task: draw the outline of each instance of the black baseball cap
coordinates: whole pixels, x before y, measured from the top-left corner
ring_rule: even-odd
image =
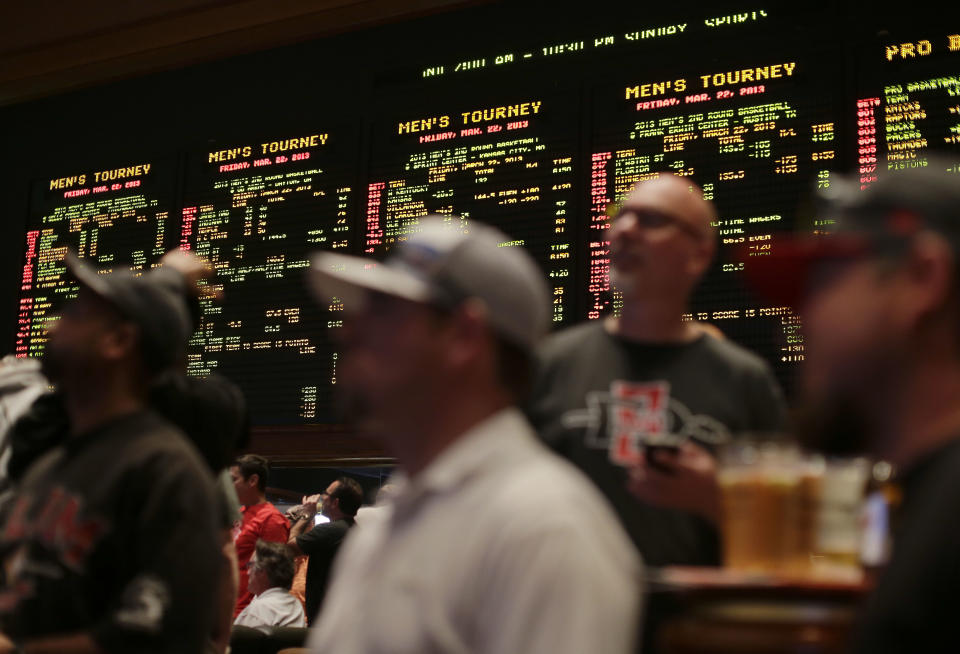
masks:
[[[816,266],[824,263],[851,261],[865,256],[892,255],[903,252],[913,236],[923,231],[932,231],[940,235],[960,254],[960,177],[957,164],[933,155],[915,161],[917,168],[883,174],[864,190],[858,179],[833,176],[829,187],[817,191],[818,217],[830,223],[823,233],[814,235],[775,236],[771,253],[766,256],[754,256],[743,250],[744,272],[748,286],[764,299],[797,308],[811,288],[811,277]]]
[[[126,319],[139,327],[141,351],[144,361],[152,372],[161,372],[178,360],[193,330],[192,321],[185,294],[176,292],[172,286],[152,277],[149,273],[139,275],[125,269],[106,272],[97,270],[71,252],[66,255],[66,265],[69,272],[79,283],[112,306]]]

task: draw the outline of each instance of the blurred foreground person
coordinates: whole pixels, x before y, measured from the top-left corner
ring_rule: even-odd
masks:
[[[248,565],[249,575],[248,587],[254,598],[235,620],[234,624],[256,628],[276,626],[295,627],[306,627],[306,621],[303,607],[298,599],[289,592],[293,581],[295,569],[293,557],[285,544],[268,542],[260,540],[256,542],[255,552]]]
[[[52,328],[43,365],[48,378],[57,385],[68,420],[68,440],[42,456],[26,470],[0,525],[0,548],[5,576],[0,602],[3,630],[16,644],[4,643],[0,651],[53,652],[201,652],[211,629],[217,582],[219,546],[215,524],[216,508],[210,472],[181,432],[147,407],[151,379],[174,364],[192,328],[185,297],[145,276],[137,277],[125,271],[101,274],[69,255],[66,266],[79,282],[79,293]]]
[[[504,234],[471,220],[468,235],[439,217],[424,219],[384,264],[326,253],[315,256],[311,272],[317,295],[326,303],[333,296],[342,299],[346,316],[339,335],[338,386],[346,415],[361,430],[380,439],[399,461],[396,494],[388,508],[351,533],[341,550],[317,626],[308,642],[313,651],[345,654],[388,652],[399,654],[488,652],[538,654],[599,652],[617,654],[631,651],[639,615],[640,567],[629,541],[599,493],[573,468],[544,449],[515,405],[525,393],[532,350],[546,327],[549,302],[543,276],[523,249],[500,246],[510,240]]]
[[[719,565],[720,557],[717,527],[719,500],[715,462],[709,448],[738,432],[779,430],[783,425],[785,407],[781,392],[766,362],[733,343],[707,335],[707,327],[695,321],[684,321],[694,289],[709,268],[716,250],[715,208],[689,180],[670,174],[640,182],[612,214],[609,232],[611,282],[623,295],[622,313],[566,329],[552,336],[540,350],[540,370],[528,411],[535,428],[552,447],[583,470],[610,500],[647,565]]]
[[[904,499],[894,518],[892,558],[867,606],[856,650],[865,654],[957,652],[960,640],[956,630],[956,594],[960,584],[960,397],[960,180],[949,163],[930,157],[927,167],[882,177],[863,192],[857,183],[833,182],[824,193],[827,203],[818,218],[836,220],[834,234],[776,245],[775,257],[748,263],[747,272],[763,292],[802,308],[806,352],[804,388],[808,412],[804,430],[811,444],[842,453],[865,451],[896,464]]]
[[[227,465],[234,459],[237,450],[245,445],[249,437],[246,402],[241,389],[225,378],[215,374],[203,378],[189,377],[184,372],[173,370],[157,379],[151,388],[151,405],[157,412],[183,431],[216,477],[215,490],[217,505],[217,521],[221,550],[217,610],[211,634],[212,651],[225,652],[229,642],[239,584],[239,568],[234,541],[234,527],[242,521],[241,509]]]

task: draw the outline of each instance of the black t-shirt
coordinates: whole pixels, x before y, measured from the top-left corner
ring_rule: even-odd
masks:
[[[213,471],[218,471],[230,465],[236,452],[246,446],[249,439],[249,423],[246,402],[240,387],[216,373],[200,379],[174,371],[167,371],[154,380],[150,390],[150,403],[154,410],[184,432]],[[11,428],[12,451],[8,475],[16,481],[35,460],[67,440],[69,432],[69,422],[63,394],[51,391],[37,398],[26,413]]]
[[[926,456],[902,477],[903,502],[896,513],[892,558],[868,601],[861,627],[856,651],[866,654],[907,653],[937,654],[960,652],[960,633],[957,625],[958,613],[957,596],[960,591],[960,456],[960,436],[949,444]]]
[[[321,606],[328,583],[333,560],[348,531],[356,522],[351,517],[318,525],[297,538],[297,544],[303,553],[309,556],[306,580],[305,599],[307,619],[313,622]]]
[[[213,471],[218,471],[230,466],[237,452],[243,449],[249,441],[249,423],[246,401],[242,391],[237,385],[225,377],[215,374],[200,378],[189,376],[177,371],[170,371],[159,376],[153,383],[150,390],[150,405],[158,413],[184,432]]]
[[[87,633],[107,652],[200,653],[211,627],[216,600],[219,546],[211,475],[195,450],[174,427],[155,414],[145,411],[119,418],[87,434],[72,438],[37,461],[27,472],[0,525],[0,555],[10,575],[0,593],[0,619],[3,631],[18,639],[60,634]]]
[[[69,432],[69,419],[62,394],[57,392],[48,392],[38,397],[30,407],[13,425],[10,432],[11,456],[8,470],[10,478],[16,483],[22,476],[37,459],[65,441]]]
[[[548,444],[583,470],[607,497],[648,565],[718,565],[720,558],[717,530],[706,521],[689,513],[639,503],[627,490],[627,467],[611,462],[611,451],[627,457],[642,448],[644,440],[675,436],[690,437],[709,447],[719,439],[737,433],[782,430],[786,410],[781,392],[766,362],[732,343],[705,336],[687,344],[646,344],[632,342],[610,335],[600,321],[580,325],[553,335],[540,351],[538,375],[527,411],[533,425]]]

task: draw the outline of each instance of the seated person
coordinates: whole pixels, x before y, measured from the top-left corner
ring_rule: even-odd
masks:
[[[304,611],[300,601],[289,593],[294,575],[294,560],[284,544],[257,540],[254,555],[248,565],[249,573],[248,587],[254,598],[243,610],[234,621],[234,625],[261,628],[274,626],[295,627],[307,627]]]

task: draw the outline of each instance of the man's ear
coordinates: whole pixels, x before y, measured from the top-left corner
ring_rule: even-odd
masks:
[[[703,237],[697,247],[695,256],[691,258],[691,274],[700,277],[706,274],[710,267],[716,254],[717,245],[715,234],[711,229],[708,234]]]
[[[452,341],[448,354],[450,362],[457,366],[468,364],[475,360],[478,352],[482,348],[489,331],[487,320],[488,310],[486,305],[478,299],[467,299],[456,311],[451,321],[451,328],[450,337]]]
[[[905,274],[906,288],[899,300],[903,305],[904,310],[909,311],[913,320],[920,321],[932,314],[936,313],[949,303],[950,295],[956,291],[956,261],[951,247],[939,234],[926,232],[916,236],[911,246],[905,266]]]
[[[139,346],[140,335],[139,329],[135,324],[128,322],[121,322],[105,330],[100,341],[102,355],[109,360],[120,360],[135,352]]]
[[[248,486],[255,487],[259,487],[259,476],[256,472],[250,475],[250,476],[243,480]]]

